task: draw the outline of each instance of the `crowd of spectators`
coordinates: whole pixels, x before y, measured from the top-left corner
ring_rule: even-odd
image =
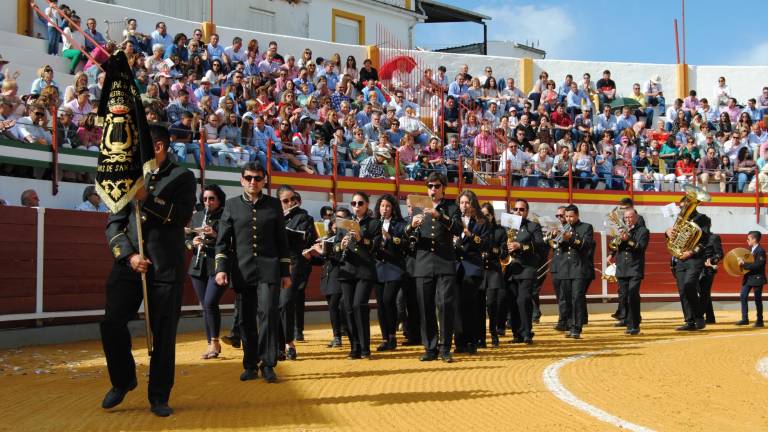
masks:
[[[542,71],[530,92],[521,91],[512,77],[495,77],[490,66],[474,77],[464,64],[451,80],[445,67],[420,71],[417,86],[400,79],[381,81],[370,59],[363,59],[361,68],[354,56],[315,57],[309,48],[294,56],[281,52],[275,40],[262,47],[256,38],[246,42],[237,36],[226,47],[215,33],[206,44],[202,30],[171,35],[164,22],[157,22],[151,35],[138,32],[135,19],[128,19],[121,43],[108,42],[97,30],[95,18],[86,19],[87,32],[97,43],[81,40],[98,63],[119,47],[128,55],[149,121],[168,122],[174,156],[181,161],[236,167],[253,160],[277,170],[330,176],[335,160],[338,174],[366,178],[424,178],[432,171],[444,172],[454,182],[463,170],[465,182],[506,178],[516,186],[567,187],[570,177],[578,188],[659,190],[693,182],[719,183],[721,191],[744,191],[757,170],[764,168],[768,138],[762,118],[768,111],[768,87],[762,89],[762,94],[740,106],[722,76],[708,99],[695,93],[667,104],[660,75],[626,89],[618,89],[608,69],[595,84],[588,72],[578,81],[569,74],[559,84]],[[99,66],[73,50],[68,38],[83,38],[71,29],[70,21],[52,13],[65,30],[63,55],[69,59],[75,82],[63,86],[55,81],[52,67],[45,65],[27,94],[20,98],[14,79],[4,80],[0,102],[0,130],[11,139],[43,144],[51,144],[50,122],[57,121],[58,144],[67,147],[97,150],[100,131],[93,121],[104,78]],[[58,54],[58,32],[49,32],[48,54]],[[81,22],[76,13],[61,5],[72,21]],[[48,119],[50,107],[57,107],[57,119]]]

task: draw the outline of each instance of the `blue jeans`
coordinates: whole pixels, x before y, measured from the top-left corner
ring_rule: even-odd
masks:
[[[177,160],[178,162],[182,163],[186,161],[186,154],[192,153],[195,161],[196,166],[200,166],[200,147],[198,142],[188,143],[177,142],[171,144],[172,151],[176,154]],[[207,145],[205,147],[205,152],[206,164],[209,165],[213,163],[213,157]]]
[[[743,320],[748,320],[748,297],[750,289],[754,290],[755,304],[757,314],[756,321],[761,322],[763,321],[762,288],[762,286],[753,286],[755,287],[745,285],[741,288],[740,292],[741,314]]]
[[[641,115],[645,115],[646,119],[645,124],[648,129],[652,128],[653,126],[654,109],[650,107],[645,108],[637,108],[633,114],[639,119]]]
[[[591,171],[574,171],[577,175],[578,179],[578,187],[584,189],[588,188],[588,186],[594,188],[597,182],[598,177],[592,175]]]
[[[47,29],[47,40],[48,38],[47,54],[52,55],[58,55],[58,47],[60,39],[60,35],[56,28],[48,26]]]
[[[288,172],[288,160],[280,160],[274,156],[271,158],[272,168],[280,172]],[[256,155],[255,153],[255,157],[259,162],[260,166],[265,167],[266,170],[267,164],[267,160],[266,155],[261,149]]]
[[[742,193],[747,183],[750,181],[754,174],[752,173],[745,173],[741,172],[737,174],[737,192]]]
[[[652,96],[647,96],[646,99],[646,104],[649,106],[658,106],[662,115],[666,112],[665,107],[665,100],[663,96],[654,97]]]
[[[600,180],[605,181],[605,190],[613,190],[615,187],[615,180],[611,172],[598,172],[596,177],[594,177],[598,180],[594,182],[595,187]]]

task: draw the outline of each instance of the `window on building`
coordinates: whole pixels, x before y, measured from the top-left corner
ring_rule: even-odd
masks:
[[[357,45],[365,45],[365,17],[363,16],[335,9],[333,9],[332,22],[332,42]]]

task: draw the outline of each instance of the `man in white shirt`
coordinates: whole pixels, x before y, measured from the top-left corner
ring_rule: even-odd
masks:
[[[151,40],[151,45],[160,44],[164,46],[166,51],[173,45],[173,37],[167,33],[167,28],[164,22],[161,21],[156,24],[155,30],[150,34]]]
[[[524,93],[520,89],[515,87],[515,80],[512,78],[506,78],[506,87],[502,90],[501,95],[501,99],[505,102],[504,111],[509,111],[513,107],[519,110],[523,109],[522,108],[522,101],[525,97]]]
[[[242,62],[244,63],[247,59],[247,55],[246,51],[243,47],[242,38],[236,36],[233,40],[232,45],[224,49],[223,61],[231,67],[238,62]]]
[[[514,186],[517,185],[523,187],[527,186],[528,179],[525,175],[525,171],[529,166],[531,158],[529,154],[519,149],[519,143],[515,140],[510,140],[507,147],[501,155],[499,163],[499,173],[503,174],[506,170],[507,160],[510,161],[511,178]]]

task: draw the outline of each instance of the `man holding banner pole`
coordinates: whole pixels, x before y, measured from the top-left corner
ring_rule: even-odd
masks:
[[[150,357],[148,394],[151,410],[156,416],[167,417],[173,412],[167,403],[174,380],[176,331],[181,308],[183,282],[185,277],[184,254],[184,230],[194,210],[196,182],[192,172],[173,163],[168,157],[169,138],[167,127],[163,125],[148,125],[126,56],[119,50],[105,63],[106,77],[98,113],[103,129],[97,168],[96,187],[98,193],[110,210],[106,231],[108,243],[115,260],[106,284],[106,302],[104,319],[100,326],[102,342],[112,387],[103,398],[102,407],[108,409],[120,404],[128,392],[138,386],[136,368],[131,349],[131,336],[127,326],[143,302],[147,332],[148,352]]]

